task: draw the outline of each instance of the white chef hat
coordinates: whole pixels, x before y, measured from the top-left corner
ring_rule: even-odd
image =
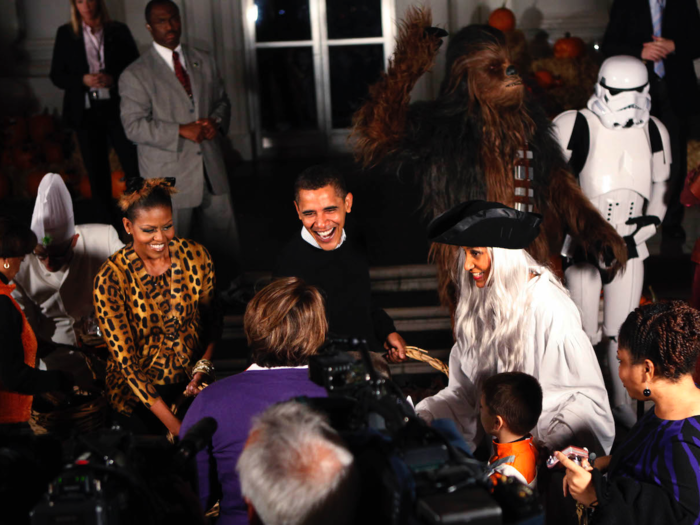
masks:
[[[39,186],[31,223],[31,229],[36,234],[38,242],[45,246],[62,243],[72,238],[75,233],[74,214],[71,196],[60,175],[53,173],[48,173],[43,178]]]

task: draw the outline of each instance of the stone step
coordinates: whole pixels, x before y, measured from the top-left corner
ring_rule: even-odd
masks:
[[[386,266],[370,268],[371,288],[373,292],[404,292],[437,290],[437,271],[436,266],[429,264]],[[260,289],[270,282],[273,272],[246,272],[243,278],[244,282],[254,285],[255,289]]]
[[[419,305],[423,301],[437,298],[424,293],[437,291],[437,272],[434,265],[424,264],[377,267],[370,268],[371,291],[389,303],[418,302],[419,306],[404,306],[384,308],[394,321],[398,332],[402,334],[408,343],[426,346],[442,346],[451,342],[451,326],[449,314],[442,306],[427,306]],[[242,314],[229,314],[224,317],[223,337],[217,346],[216,355],[221,356],[214,361],[218,376],[222,377],[243,371],[248,365]],[[416,361],[411,361],[390,366],[393,375],[432,373],[436,370],[424,363]],[[250,287],[252,291],[259,290],[271,281],[272,272],[245,272],[242,281],[244,286]],[[450,350],[433,350],[426,348],[431,356],[446,360]],[[387,301],[388,297],[393,297],[391,301]]]
[[[451,324],[449,314],[446,309],[440,306],[421,306],[419,307],[395,308],[386,308],[385,310],[389,316],[391,316],[399,333],[410,332],[437,331],[440,330],[451,330]],[[243,329],[243,315],[227,315],[224,317],[223,340],[230,341],[245,339],[245,335]]]

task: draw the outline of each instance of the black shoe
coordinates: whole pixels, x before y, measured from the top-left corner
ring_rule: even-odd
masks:
[[[684,230],[681,225],[672,224],[670,225],[662,225],[662,236],[664,240],[669,240],[683,242],[686,240],[686,235]]]

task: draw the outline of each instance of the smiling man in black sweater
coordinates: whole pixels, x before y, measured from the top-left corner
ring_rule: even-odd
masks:
[[[295,182],[295,207],[303,226],[300,233],[295,235],[283,249],[274,272],[275,277],[297,276],[321,289],[325,296],[327,317],[331,335],[366,339],[371,350],[381,351],[381,345],[402,357],[405,355],[405,341],[396,331],[393,321],[385,311],[372,305],[369,271],[365,250],[358,241],[357,234],[350,228],[346,231],[345,218],[352,208],[353,196],[347,190],[342,175],[332,168],[325,166],[314,166],[301,173]]]

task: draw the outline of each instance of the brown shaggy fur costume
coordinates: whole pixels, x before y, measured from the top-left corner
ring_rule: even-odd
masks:
[[[515,196],[514,166],[520,150],[527,149],[533,152],[534,179],[526,185],[534,191],[534,210],[543,215],[543,232],[528,250],[541,264],[549,264],[551,257],[560,251],[565,233],[571,234],[594,258],[611,252],[615,258],[613,272],[623,268],[627,258],[625,243],[585,197],[570,172],[551,130],[551,124],[539,106],[528,100],[520,77],[512,69],[502,32],[487,26],[468,26],[451,38],[447,51],[446,75],[437,100],[410,104],[410,93],[418,79],[433,66],[440,40],[430,28],[432,23],[430,10],[411,9],[401,26],[393,58],[386,73],[370,88],[369,99],[355,114],[353,135],[356,139],[356,157],[366,168],[383,163],[396,172],[412,171],[423,184],[423,208],[427,218],[431,219],[457,204],[472,199],[496,201],[512,206],[523,199]],[[457,295],[455,275],[458,252],[454,247],[434,245],[431,251],[438,268],[441,301],[454,311]]]

